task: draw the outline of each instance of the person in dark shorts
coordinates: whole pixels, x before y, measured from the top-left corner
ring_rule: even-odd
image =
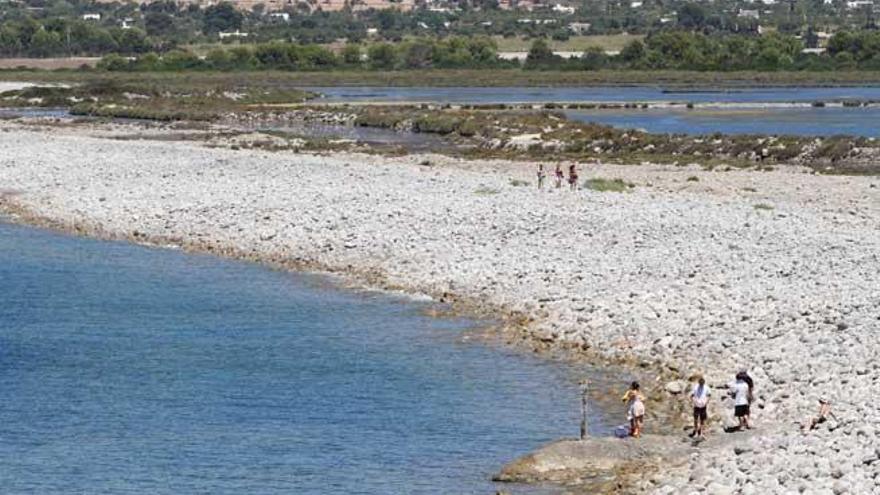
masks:
[[[751,429],[749,422],[750,416],[750,406],[752,395],[752,391],[746,378],[748,374],[741,372],[736,375],[736,380],[731,386],[731,394],[734,399],[734,414],[739,423],[739,429]]]
[[[578,186],[578,176],[576,166],[573,162],[569,167],[569,181],[570,189],[573,191],[577,190]]]
[[[709,388],[706,386],[704,377],[700,376],[697,383],[694,387],[691,395],[693,410],[694,429],[690,436],[700,439],[705,439],[704,429],[707,418],[707,409],[709,394]]]

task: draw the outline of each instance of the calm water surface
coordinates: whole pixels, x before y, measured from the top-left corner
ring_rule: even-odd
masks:
[[[764,103],[830,101],[857,100],[880,100],[880,86],[812,88],[741,88],[726,90],[671,91],[660,87],[595,87],[539,88],[517,87],[314,87],[309,89],[324,95],[323,102],[396,101],[450,103],[531,103],[556,102],[670,102],[719,103]]]
[[[574,368],[515,352],[461,340],[471,321],[434,319],[420,315],[424,305],[381,294],[340,291],[319,278],[273,271],[255,265],[172,251],[84,239],[0,223],[0,491],[10,494],[130,493],[463,494],[495,493],[489,477],[503,462],[557,437],[576,434],[578,411],[576,378],[588,372],[599,381],[612,379],[593,370]],[[611,423],[597,414],[591,419],[594,433],[607,433]],[[544,493],[523,487],[503,487],[515,493]]]
[[[594,122],[627,129],[639,129],[654,133],[669,133],[699,135],[719,132],[726,134],[763,134],[813,136],[845,135],[871,137],[880,137],[880,107],[861,107],[857,108],[835,107],[816,108],[810,107],[764,108],[751,109],[712,107],[699,107],[695,109],[666,109],[565,111],[570,119],[586,122]]]
[[[617,102],[689,102],[701,104],[720,103],[731,107],[685,109],[680,107],[644,110],[587,110],[566,112],[570,117],[577,120],[601,123],[620,128],[635,128],[657,133],[705,134],[719,132],[729,134],[784,134],[808,136],[823,136],[841,134],[880,138],[880,106],[807,108],[797,107],[744,108],[736,107],[780,103],[841,102],[851,100],[880,100],[880,86],[874,87],[808,88],[745,88],[717,91],[702,90],[682,92],[667,91],[659,87],[516,88],[477,88],[455,87],[444,88],[338,87],[311,88],[325,95],[324,102],[420,102],[461,104],[470,103]]]

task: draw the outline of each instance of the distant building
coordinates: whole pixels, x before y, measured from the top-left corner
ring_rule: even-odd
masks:
[[[396,9],[405,12],[413,10],[415,6],[414,0],[402,0],[398,1],[382,0],[318,0],[314,2],[314,10],[319,10],[329,12],[340,11],[348,7],[353,11],[380,10]]]
[[[760,19],[760,14],[758,10],[740,9],[737,15],[738,17],[743,18]]]
[[[285,12],[274,12],[269,14],[270,17],[275,19],[279,19],[285,22],[289,22],[290,18],[290,17],[289,13]]]
[[[243,32],[237,30],[233,32],[219,32],[219,39],[236,38],[245,38],[249,36],[249,33]]]
[[[851,0],[846,2],[846,7],[849,9],[859,9],[865,7],[869,7],[873,8],[874,4],[873,0]]]
[[[248,11],[261,4],[266,11],[274,11],[278,13],[283,9],[296,7],[300,3],[310,6],[311,10],[334,11],[340,11],[349,6],[353,11],[374,9],[378,10],[393,9],[404,11],[411,11],[414,7],[414,0],[317,0],[227,0],[239,10]],[[193,4],[205,7],[217,4],[221,0],[176,0],[180,4]],[[151,3],[158,0],[130,0],[140,5]],[[120,0],[95,0],[99,3],[112,3]]]
[[[643,1],[639,0],[635,0],[630,3],[630,8],[636,9],[637,8],[641,8],[643,5]]]
[[[134,19],[130,18],[124,18],[121,22],[121,28],[126,30],[134,27]]]
[[[573,22],[568,24],[568,30],[575,34],[581,35],[589,31],[592,23],[580,22]]]
[[[576,9],[573,7],[559,4],[555,4],[551,9],[552,11],[569,15],[574,14]]]
[[[101,14],[99,13],[94,13],[92,14],[83,14],[82,17],[83,20],[101,20]]]

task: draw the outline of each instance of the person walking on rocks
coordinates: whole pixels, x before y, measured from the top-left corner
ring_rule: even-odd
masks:
[[[645,412],[644,398],[640,391],[640,387],[639,382],[635,381],[631,383],[630,387],[623,396],[622,400],[627,403],[627,419],[630,424],[630,435],[637,438],[641,436]]]
[[[751,398],[752,394],[751,388],[747,380],[748,376],[746,372],[738,372],[735,381],[731,386],[731,394],[734,398],[735,416],[738,421],[738,428],[751,429],[749,422]]]
[[[546,176],[546,175],[543,164],[539,164],[538,166],[537,177],[537,181],[538,189],[542,189],[543,187],[544,180]]]
[[[704,431],[705,423],[707,419],[707,409],[709,394],[709,389],[705,382],[704,377],[700,376],[696,385],[694,385],[691,396],[693,408],[694,429],[690,436],[699,439],[705,439]]]
[[[560,164],[558,163],[557,162],[555,169],[555,174],[556,182],[555,186],[557,189],[561,188],[562,182],[563,182],[564,174]]]
[[[570,189],[573,191],[577,190],[578,186],[577,182],[578,180],[578,176],[575,163],[572,163],[569,168],[569,181]]]

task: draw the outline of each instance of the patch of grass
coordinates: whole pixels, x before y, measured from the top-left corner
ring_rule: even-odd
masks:
[[[583,183],[583,187],[592,190],[602,192],[627,192],[635,187],[635,184],[630,183],[618,178],[617,179],[593,178],[587,180]]]
[[[774,208],[773,206],[765,203],[760,203],[753,205],[754,209],[759,210],[773,210]]]
[[[516,187],[520,187],[529,186],[532,184],[528,181],[515,179],[510,179],[509,182],[511,186]]]
[[[494,195],[498,194],[501,192],[497,189],[491,188],[484,186],[480,187],[474,191],[474,194],[483,196]]]
[[[685,180],[688,182],[699,182],[699,178],[696,176],[690,176]]]
[[[32,87],[5,92],[1,95],[0,106],[69,107],[74,115],[142,119],[166,121],[191,120],[198,121],[211,120],[224,114],[249,111],[255,105],[287,103],[300,103],[317,95],[292,88],[274,88],[258,83],[252,84],[245,80],[234,77],[212,80],[194,78],[163,78],[148,74],[141,74],[141,80],[100,73],[68,86]]]
[[[425,69],[421,70],[391,71],[341,70],[305,72],[262,71],[223,72],[201,71],[116,73],[105,73],[93,71],[60,71],[2,70],[2,78],[8,81],[79,83],[90,81],[97,77],[114,79],[121,82],[237,86],[248,85],[289,89],[305,86],[441,86],[495,87],[504,86],[585,86],[626,85],[668,86],[673,88],[784,87],[819,85],[866,85],[880,83],[880,71],[838,71],[820,72],[798,71],[758,72],[706,72],[663,70],[532,71],[517,69]]]
[[[741,190],[745,192],[757,193],[757,189],[753,187],[743,187]]]
[[[644,35],[626,34],[615,34],[611,35],[585,35],[571,36],[566,40],[562,41],[554,40],[548,41],[552,50],[559,51],[567,51],[582,52],[592,47],[597,47],[603,50],[613,52],[620,51],[631,41],[644,39]],[[494,36],[493,38],[497,44],[499,51],[528,51],[534,40],[521,37],[512,37]]]

